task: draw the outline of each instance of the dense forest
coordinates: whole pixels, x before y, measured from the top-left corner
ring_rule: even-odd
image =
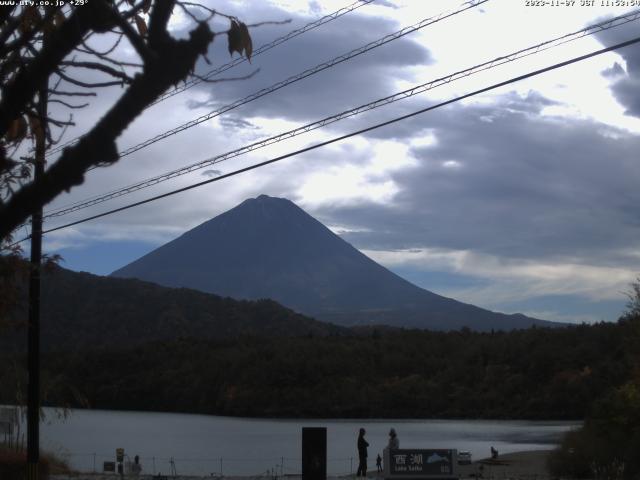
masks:
[[[75,272],[54,266],[45,273],[42,283],[41,347],[44,351],[67,351],[79,348],[97,348],[132,347],[152,341],[170,340],[182,337],[214,339],[234,338],[241,334],[273,336],[327,335],[331,333],[349,333],[345,328],[314,320],[297,313],[269,299],[250,301],[237,300],[183,288],[169,288],[139,280],[104,277],[82,272]],[[26,351],[26,331],[24,327],[27,309],[26,285],[24,281],[18,285],[15,304],[7,316],[17,321],[11,322],[24,328],[4,328],[0,314],[0,350]]]
[[[97,350],[46,354],[43,360],[47,403],[100,408],[190,412],[247,416],[378,417],[584,419],[593,401],[621,386],[631,378],[638,347],[637,322],[627,319],[619,322],[548,329],[538,328],[508,332],[478,333],[466,329],[450,332],[368,330],[352,336],[255,337],[247,336],[224,340],[179,339],[114,350]],[[0,358],[0,385],[10,386],[20,382],[17,370]],[[0,402],[10,402],[11,387],[0,390]]]
[[[623,384],[605,389],[601,394],[595,397],[582,427],[565,435],[558,449],[553,452],[549,464],[552,474],[557,477],[588,478],[604,479],[613,478],[635,479],[640,478],[640,414],[640,280],[632,283],[632,292],[629,296],[628,310],[621,320],[620,325],[624,334],[623,344],[627,361],[623,368],[631,367],[628,378]]]

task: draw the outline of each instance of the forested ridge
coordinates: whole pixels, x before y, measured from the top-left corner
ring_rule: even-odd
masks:
[[[319,336],[348,331],[344,328],[303,316],[269,299],[250,301],[232,299],[184,288],[170,288],[134,279],[124,279],[105,277],[54,267],[43,276],[42,289],[41,348],[45,351],[66,351],[85,348],[133,347],[152,341],[172,340],[183,337],[207,339],[234,338],[241,334],[268,336],[298,336],[310,333]],[[26,351],[26,330],[24,320],[27,316],[27,303],[26,286],[23,282],[19,287],[18,302],[10,314],[22,328],[0,328],[0,350]]]
[[[594,401],[628,381],[632,373],[637,347],[633,325],[636,321],[622,320],[617,322],[549,329],[537,328],[507,332],[479,333],[466,329],[450,332],[435,332],[414,330],[384,331],[373,330],[353,336],[253,337],[219,340],[184,339],[151,343],[131,348],[48,354],[42,359],[47,388],[46,401],[51,404],[113,409],[190,412],[226,415],[284,417],[374,417],[583,419]],[[0,385],[16,383],[15,369],[0,367]],[[0,403],[10,401],[4,388],[0,394]]]

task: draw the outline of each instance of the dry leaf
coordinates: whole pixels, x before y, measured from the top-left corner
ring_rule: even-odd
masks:
[[[20,141],[26,136],[27,132],[27,123],[23,116],[17,118],[12,121],[8,130],[5,135],[6,141],[9,142],[15,142]]]
[[[25,8],[22,16],[20,26],[21,33],[25,34],[31,31],[37,24],[41,17],[40,13],[37,7],[33,6],[29,6]]]
[[[44,131],[42,127],[42,124],[38,116],[29,115],[28,120],[29,118],[29,128],[33,137],[38,141],[45,141],[44,135]]]
[[[252,41],[247,27],[244,23],[231,20],[231,24],[228,33],[228,47],[230,55],[233,55],[234,51],[242,55],[244,54],[249,61],[253,52]]]
[[[228,49],[231,56],[234,51],[242,55],[243,47],[243,40],[241,30],[239,24],[235,20],[231,20],[230,27],[228,31]]]
[[[137,14],[134,16],[137,27],[137,28],[141,36],[146,36],[147,32],[147,26],[145,20]]]
[[[43,32],[50,34],[54,31],[56,27],[55,27],[53,19],[51,19],[44,24],[42,28]]]
[[[52,7],[47,7],[46,14],[47,19],[42,28],[45,33],[50,34],[58,27],[56,20],[56,16],[59,11]]]
[[[64,23],[65,19],[64,13],[60,10],[57,10],[54,15],[54,26],[59,27]]]
[[[250,61],[252,53],[252,40],[250,36],[249,31],[245,23],[240,22],[239,26],[241,35],[242,43],[242,47],[243,47],[246,58]]]

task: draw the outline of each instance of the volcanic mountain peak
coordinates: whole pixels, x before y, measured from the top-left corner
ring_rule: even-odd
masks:
[[[364,255],[289,200],[261,195],[244,201],[234,208],[196,227],[112,274],[119,277],[133,277],[173,287],[185,287],[241,299],[271,298],[299,312],[344,325],[363,324],[386,324],[397,326],[439,329],[455,329],[465,326],[479,330],[523,328],[535,324],[551,324],[521,315],[507,315],[496,313],[440,296],[411,284]]]

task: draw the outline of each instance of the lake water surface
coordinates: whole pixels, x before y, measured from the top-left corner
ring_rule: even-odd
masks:
[[[492,445],[502,453],[527,450],[550,449],[558,442],[562,433],[579,426],[574,422],[515,421],[424,420],[273,420],[235,418],[203,415],[89,410],[73,410],[66,420],[55,420],[51,409],[46,409],[47,419],[41,427],[41,444],[43,449],[55,452],[67,458],[73,468],[84,471],[102,471],[103,461],[114,461],[116,447],[124,448],[129,458],[139,454],[144,473],[170,474],[173,466],[179,475],[256,475],[273,470],[279,474],[298,473],[301,469],[301,427],[306,426],[327,426],[328,473],[335,475],[353,473],[357,467],[356,439],[360,426],[366,429],[369,446],[369,469],[375,469],[375,457],[386,445],[389,428],[394,427],[398,433],[401,448],[452,448],[471,451],[474,459],[487,458]]]

